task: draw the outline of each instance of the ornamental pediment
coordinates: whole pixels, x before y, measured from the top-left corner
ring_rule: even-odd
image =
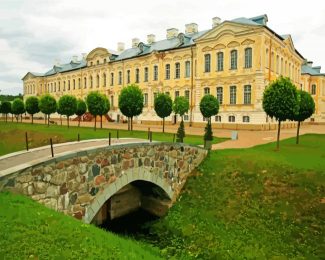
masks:
[[[238,47],[240,45],[239,42],[235,41],[232,41],[226,45],[228,46],[226,47],[231,48]]]
[[[182,59],[182,57],[180,56],[176,56],[172,59],[175,61],[178,61]]]
[[[244,39],[246,40],[242,41],[241,45],[249,45],[255,43],[255,41],[250,39]]]
[[[202,52],[206,52],[211,51],[214,49],[208,46],[205,47],[202,49]]]
[[[215,45],[213,49],[216,50],[226,49],[225,48],[227,47],[223,44],[219,44]]]

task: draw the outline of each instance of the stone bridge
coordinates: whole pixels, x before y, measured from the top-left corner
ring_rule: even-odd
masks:
[[[122,144],[71,152],[30,165],[18,170],[0,171],[0,191],[6,190],[26,195],[50,208],[82,220],[86,223],[93,223],[100,224],[108,218],[112,219],[128,213],[140,207],[159,216],[163,215],[177,198],[190,172],[202,162],[208,152],[203,148],[176,143],[140,143]]]

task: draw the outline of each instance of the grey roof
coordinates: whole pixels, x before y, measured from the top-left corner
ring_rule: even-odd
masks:
[[[44,76],[48,76],[53,75],[57,73],[61,73],[63,72],[70,71],[78,69],[85,67],[86,67],[86,61],[84,60],[80,60],[82,61],[74,62],[71,61],[71,62],[67,64],[54,65],[52,69],[51,69],[45,73],[44,72]]]
[[[306,64],[304,64],[303,66],[302,64],[301,70],[302,74],[308,74],[314,76],[325,76],[325,73],[322,73],[320,72],[321,68],[320,66],[314,67],[312,67]]]
[[[239,17],[241,18],[237,18],[229,21],[232,22],[243,24],[252,25],[253,25],[257,26],[262,25],[249,19],[244,17]]]
[[[292,36],[289,34],[285,34],[284,35],[280,35],[283,39],[287,39]]]

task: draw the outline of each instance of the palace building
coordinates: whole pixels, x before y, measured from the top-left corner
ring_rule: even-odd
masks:
[[[144,95],[144,112],[135,120],[141,123],[154,123],[161,120],[155,113],[153,106],[154,97],[160,92],[168,93],[173,99],[178,96],[185,96],[190,101],[190,110],[184,119],[193,126],[206,124],[199,110],[199,103],[203,95],[210,93],[218,98],[220,105],[219,113],[212,121],[215,127],[245,129],[268,129],[276,123],[267,117],[262,107],[262,100],[263,92],[268,83],[281,75],[289,77],[299,89],[305,90],[311,93],[316,103],[316,111],[309,121],[320,122],[325,122],[325,74],[321,72],[321,67],[313,67],[311,62],[307,61],[295,48],[290,35],[279,35],[267,26],[268,19],[265,14],[254,18],[240,18],[222,21],[217,17],[212,19],[212,28],[200,32],[196,23],[185,24],[185,32],[180,32],[174,28],[167,29],[166,39],[156,41],[155,35],[149,34],[145,43],[136,38],[132,39],[132,48],[126,49],[124,43],[118,43],[116,51],[104,48],[96,48],[79,60],[77,56],[73,57],[70,63],[64,64],[57,63],[48,71],[44,73],[37,73],[29,72],[23,77],[24,91],[24,97],[49,93],[58,99],[65,94],[70,94],[80,98],[85,98],[90,91],[96,90],[108,96],[112,107],[108,114],[117,121],[122,116],[118,108],[118,97],[123,86],[134,83],[140,86]],[[166,121],[170,123],[175,123],[180,119],[172,114]]]

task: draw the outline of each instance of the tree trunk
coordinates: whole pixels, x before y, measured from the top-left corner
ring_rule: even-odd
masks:
[[[95,116],[95,120],[94,129],[96,132],[96,117],[98,116]]]
[[[69,116],[67,116],[67,125],[69,129]]]
[[[80,124],[81,116],[79,116],[78,121],[78,127],[80,127]]]
[[[7,122],[7,118],[8,114],[6,114],[6,124]]]
[[[130,120],[129,116],[127,120],[128,122],[128,132],[130,129]]]
[[[277,140],[277,148],[276,146],[277,150],[279,150],[279,146],[280,136],[281,120],[279,120],[278,125]]]
[[[47,120],[46,122],[47,118],[47,115],[45,113],[44,121],[45,119],[44,123],[46,124]]]
[[[163,134],[165,130],[165,118],[163,118]]]
[[[48,126],[49,128],[50,118],[50,114],[47,116],[48,120]]]
[[[22,119],[23,117],[21,113],[21,115],[21,122],[22,124]]]
[[[32,125],[33,123],[33,114],[31,115],[32,119]]]
[[[102,115],[100,115],[100,127],[102,130]]]
[[[62,127],[62,115],[60,113],[60,123]]]
[[[300,125],[301,121],[298,121],[297,132],[296,140],[296,144],[299,144],[299,137]]]
[[[14,117],[12,113],[12,115],[12,121],[13,123],[13,119]]]
[[[131,131],[133,131],[133,117],[131,117]]]
[[[16,115],[16,120],[18,124],[19,116],[20,115]]]

